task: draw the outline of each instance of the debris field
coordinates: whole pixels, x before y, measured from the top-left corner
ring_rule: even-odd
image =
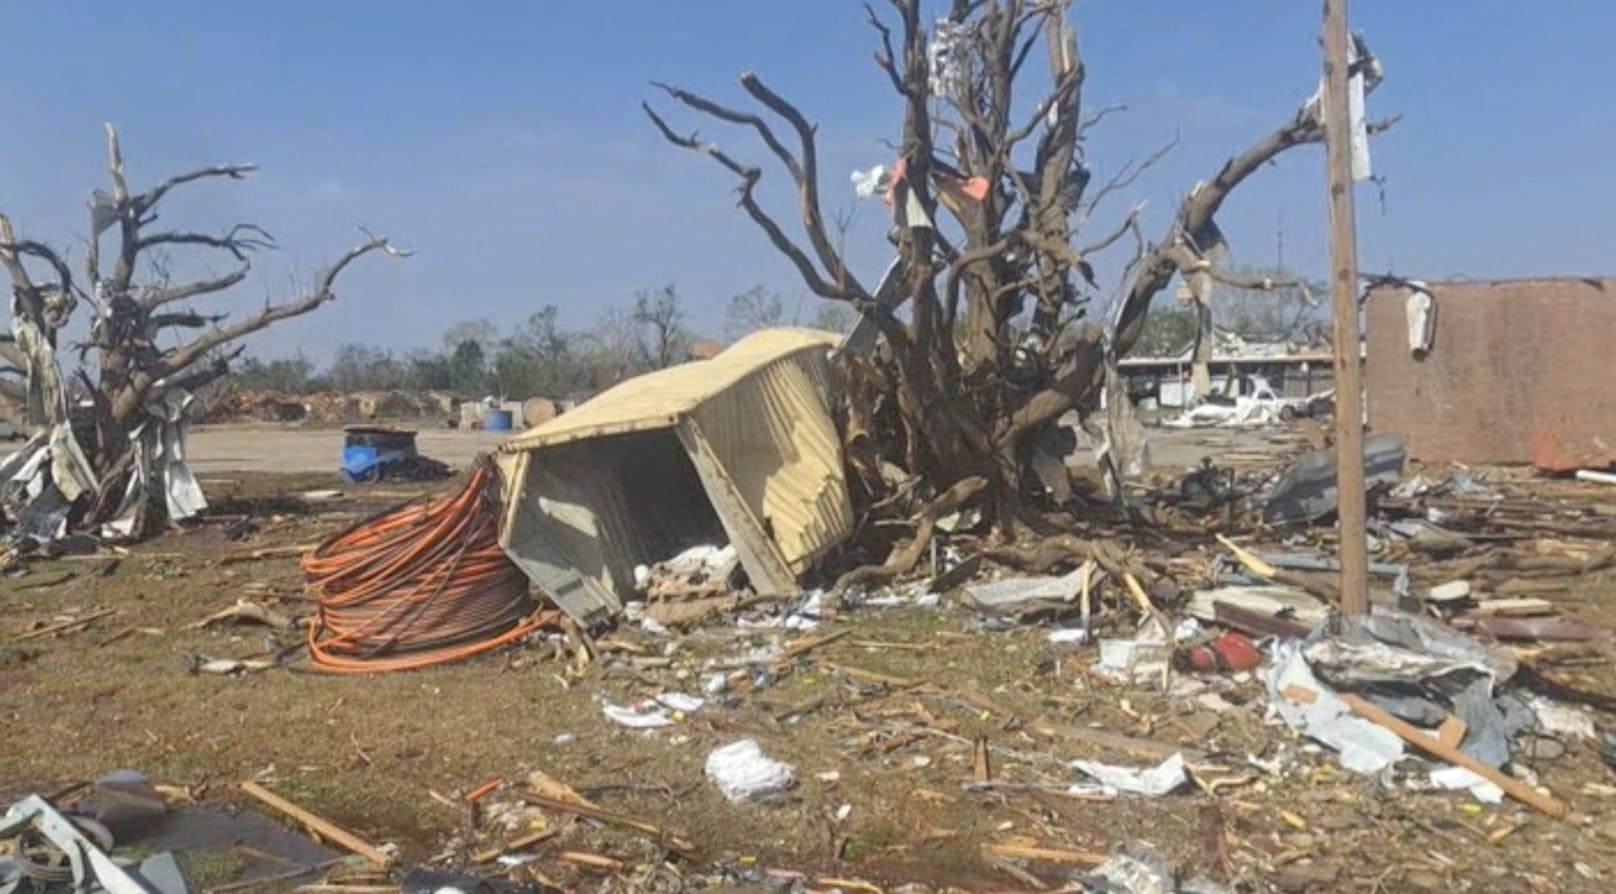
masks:
[[[616,625],[589,633],[560,615],[510,648],[421,672],[332,677],[307,658],[305,624],[314,610],[298,559],[315,544],[403,498],[442,490],[417,483],[328,494],[329,476],[240,477],[199,526],[135,547],[19,563],[3,583],[8,616],[0,706],[21,731],[0,759],[7,797],[49,792],[131,766],[161,786],[173,811],[215,808],[287,818],[251,794],[261,788],[382,852],[389,867],[430,865],[567,888],[622,884],[1034,890],[1062,887],[1118,856],[1143,852],[1178,875],[1247,890],[1598,890],[1609,872],[1616,778],[1608,767],[1610,528],[1608,485],[1499,469],[1412,468],[1377,501],[1376,606],[1433,621],[1515,668],[1492,689],[1537,710],[1506,737],[1508,779],[1539,795],[1527,800],[1433,778],[1447,763],[1416,746],[1369,775],[1348,768],[1348,753],[1288,724],[1267,673],[1324,619],[1334,578],[1303,560],[1329,548],[1329,526],[1275,527],[1261,522],[1260,488],[1310,449],[1298,433],[1201,430],[1174,434],[1186,452],[1220,457],[1221,502],[1183,484],[1207,469],[1139,485],[1137,517],[1093,522],[1085,539],[1093,560],[1068,551],[1037,576],[985,560],[948,567],[960,539],[948,538],[938,569],[832,600],[822,592],[771,600],[734,593],[734,553],[713,548],[643,573],[645,596]],[[337,862],[270,885],[382,885],[376,867]],[[296,867],[233,852],[230,882]],[[1383,696],[1417,672],[1400,665],[1360,691]],[[1356,687],[1338,666],[1316,661],[1314,686]],[[1456,683],[1429,679],[1416,688],[1443,705]],[[742,756],[739,783],[713,770],[738,748]],[[254,520],[250,537],[232,540],[242,517]],[[340,855],[352,849],[315,830]]]

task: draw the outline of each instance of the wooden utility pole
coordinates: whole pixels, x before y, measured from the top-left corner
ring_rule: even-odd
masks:
[[[1339,559],[1341,570],[1341,609],[1344,615],[1360,615],[1368,612],[1366,501],[1364,476],[1363,415],[1355,221],[1352,170],[1352,143],[1349,102],[1349,36],[1346,0],[1324,0],[1324,66],[1323,107],[1327,153],[1331,255],[1338,504]]]

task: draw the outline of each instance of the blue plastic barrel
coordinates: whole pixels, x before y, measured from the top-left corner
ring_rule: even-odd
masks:
[[[513,427],[513,413],[509,410],[489,408],[484,411],[484,428],[488,431],[511,431]]]

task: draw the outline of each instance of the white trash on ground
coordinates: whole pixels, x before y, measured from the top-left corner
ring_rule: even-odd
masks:
[[[792,788],[796,781],[796,770],[790,765],[773,759],[764,754],[756,739],[744,739],[710,752],[705,765],[705,772],[730,802],[738,804],[765,800]]]
[[[1097,781],[1104,794],[1134,794],[1152,798],[1166,796],[1189,782],[1182,753],[1174,755],[1155,767],[1138,768],[1105,764],[1096,761],[1078,760],[1072,762],[1071,766]],[[1082,785],[1073,788],[1081,790]]]
[[[602,702],[602,709],[607,718],[622,726],[639,729],[654,729],[675,725],[678,721],[676,714],[690,714],[699,710],[706,703],[702,699],[682,693],[674,692],[661,694],[655,698],[628,707]]]

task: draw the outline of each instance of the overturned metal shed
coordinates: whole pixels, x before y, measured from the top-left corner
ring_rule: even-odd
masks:
[[[634,567],[664,560],[691,544],[726,540],[734,545],[753,587],[763,593],[789,593],[815,561],[852,533],[853,519],[829,397],[829,352],[839,339],[832,333],[799,329],[771,329],[752,334],[712,358],[654,372],[620,384],[560,416],[517,435],[501,448],[507,491],[501,546],[572,617],[587,625],[615,614],[634,587]]]

